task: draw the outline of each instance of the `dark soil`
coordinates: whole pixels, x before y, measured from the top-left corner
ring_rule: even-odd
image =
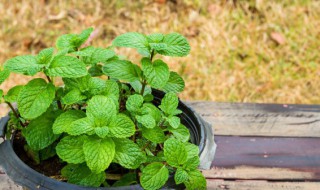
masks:
[[[54,178],[59,178],[61,169],[66,165],[62,163],[61,163],[58,157],[56,156],[53,157],[41,162],[40,164],[36,164],[32,159],[28,157],[24,149],[24,145],[27,143],[23,137],[22,138],[20,133],[17,133],[14,138],[13,145],[14,150],[15,152],[22,161],[33,169],[40,173],[45,175],[46,176]]]

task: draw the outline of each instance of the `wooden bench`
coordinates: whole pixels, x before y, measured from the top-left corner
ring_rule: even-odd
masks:
[[[205,102],[188,102],[205,120],[213,124],[215,132],[215,140],[218,145],[214,162],[212,163],[213,169],[208,171],[202,171],[207,179],[208,189],[213,190],[221,190],[225,189],[232,190],[253,190],[257,189],[268,190],[315,190],[320,189],[320,105],[302,105],[268,104],[230,103],[221,103]],[[0,168],[0,190],[13,189],[22,189],[16,186],[2,173]]]

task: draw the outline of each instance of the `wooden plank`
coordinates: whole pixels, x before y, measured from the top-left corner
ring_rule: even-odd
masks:
[[[205,176],[208,178],[233,179],[262,179],[285,180],[320,180],[320,149],[318,148],[320,143],[320,138],[306,138],[256,137],[217,136],[215,138],[217,145],[216,155],[212,165],[216,167],[208,171],[204,171]]]
[[[210,190],[315,190],[320,189],[320,183],[318,182],[272,182],[257,180],[256,181],[252,180],[242,180],[232,181],[216,180],[210,179],[208,180],[207,181],[207,189]]]
[[[320,105],[303,105],[281,104],[267,104],[245,103],[226,103],[204,102],[186,102],[192,107],[207,121],[213,125],[216,134],[221,135],[259,136],[269,136],[304,137],[320,137]]]

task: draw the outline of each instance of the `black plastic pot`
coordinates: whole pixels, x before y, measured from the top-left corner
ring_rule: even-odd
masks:
[[[123,190],[127,189],[134,190],[142,190],[143,188],[139,185],[125,186],[121,187],[103,188],[101,187],[97,188],[85,187],[63,182],[50,178],[34,170],[20,160],[14,151],[12,144],[13,139],[5,139],[5,129],[10,116],[5,116],[0,121],[0,164],[6,173],[15,183],[32,190],[108,190]],[[206,122],[187,105],[180,101],[178,108],[184,112],[181,115],[181,121],[190,131],[192,143],[198,145],[200,150],[200,164],[199,168],[204,169],[210,169],[211,164],[214,157],[216,146],[213,135],[211,125]],[[176,186],[172,176],[162,189],[184,189],[184,186]],[[158,105],[165,94],[157,90],[153,90],[154,100],[154,104]]]

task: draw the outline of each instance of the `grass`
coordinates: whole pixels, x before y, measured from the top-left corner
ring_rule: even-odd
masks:
[[[96,30],[97,35],[93,42],[94,45],[104,47],[110,44],[114,36],[130,31],[136,31],[145,33],[162,32],[179,32],[187,37],[191,45],[192,50],[190,55],[181,59],[177,58],[164,58],[171,68],[183,75],[186,82],[186,90],[180,95],[183,100],[206,100],[226,102],[300,103],[309,104],[320,104],[320,98],[320,11],[320,1],[302,0],[263,0],[238,0],[236,7],[230,1],[170,0],[120,0],[86,0],[82,1],[74,0],[66,1],[60,0],[54,1],[44,0],[37,2],[29,0],[22,1],[16,0],[7,0],[0,3],[0,48],[0,63],[13,56],[25,54],[36,54],[41,48],[54,46],[55,40],[61,34],[80,31],[92,25]],[[3,83],[0,87],[6,91],[10,87],[19,84],[25,84],[28,78],[13,74],[8,82]],[[139,55],[133,50],[119,49],[118,52],[139,63]],[[4,104],[0,109],[7,110]]]

